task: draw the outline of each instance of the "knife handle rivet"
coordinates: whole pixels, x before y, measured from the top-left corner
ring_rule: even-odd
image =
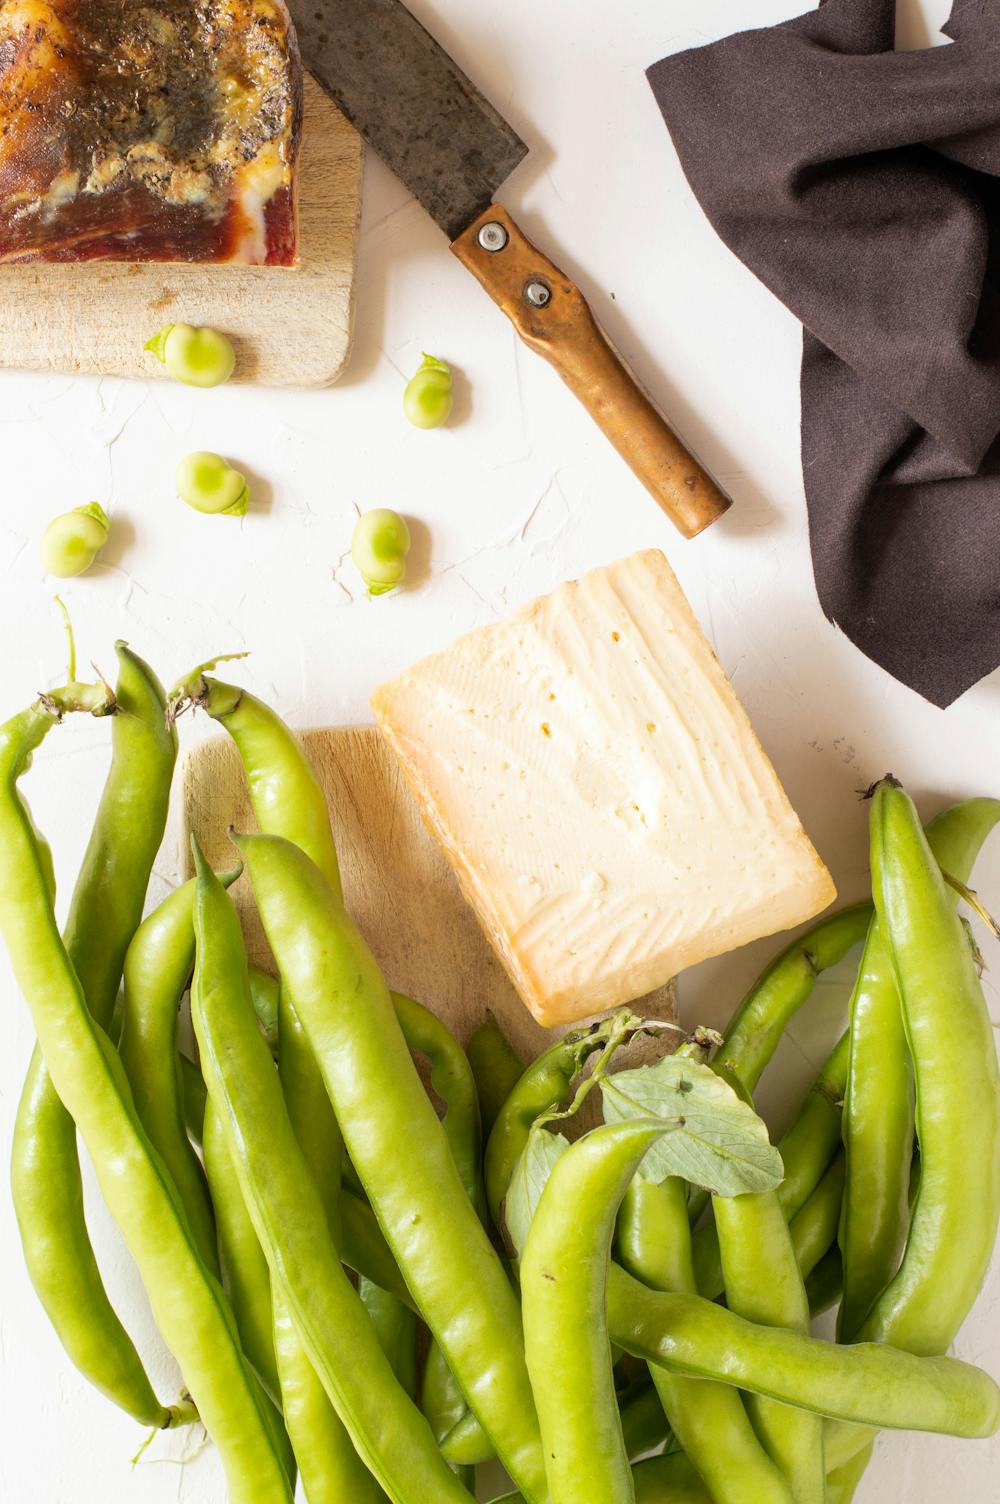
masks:
[[[488,252],[493,253],[501,251],[508,245],[509,235],[503,224],[497,221],[489,221],[481,226],[478,232],[478,244]]]
[[[524,296],[527,302],[536,307],[545,307],[551,299],[551,289],[543,282],[536,279],[527,283],[524,289]]]

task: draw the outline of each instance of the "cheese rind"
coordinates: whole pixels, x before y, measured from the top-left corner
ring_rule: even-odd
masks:
[[[371,704],[424,814],[521,997],[542,1024],[567,1023],[640,997],[692,964],[809,919],[836,897],[833,882],[804,831],[663,554],[649,549],[564,585],[496,625],[479,628],[377,690]]]

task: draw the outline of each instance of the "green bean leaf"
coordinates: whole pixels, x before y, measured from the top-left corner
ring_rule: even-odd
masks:
[[[646,1154],[638,1174],[654,1183],[675,1175],[724,1197],[773,1189],[783,1180],[783,1164],[778,1150],[771,1145],[764,1121],[712,1069],[696,1061],[669,1056],[652,1065],[617,1073],[601,1081],[605,1121],[610,1123],[654,1116],[675,1123]]]
[[[505,1203],[505,1218],[507,1229],[518,1255],[523,1252],[533,1217],[546,1183],[556,1162],[569,1147],[569,1141],[564,1135],[552,1132],[537,1123],[531,1130],[527,1143],[514,1169]]]

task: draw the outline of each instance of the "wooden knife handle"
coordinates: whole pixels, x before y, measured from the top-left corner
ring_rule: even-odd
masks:
[[[511,321],[525,343],[551,363],[631,468],[685,537],[694,537],[722,515],[732,503],[683,445],[601,330],[578,287],[529,242],[503,207],[493,203],[450,245],[453,252],[476,277]]]

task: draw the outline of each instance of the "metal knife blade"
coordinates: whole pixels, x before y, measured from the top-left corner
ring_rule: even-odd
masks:
[[[304,63],[382,159],[403,182],[452,241],[491,203],[497,189],[527,153],[527,145],[399,0],[288,0]]]
[[[526,344],[550,362],[660,506],[685,536],[693,537],[725,512],[731,501],[679,439],[596,322],[579,288],[529,241],[495,197],[496,190],[526,154],[527,146],[399,0],[287,0],[305,64],[350,120],[449,237],[452,250],[512,322]]]

